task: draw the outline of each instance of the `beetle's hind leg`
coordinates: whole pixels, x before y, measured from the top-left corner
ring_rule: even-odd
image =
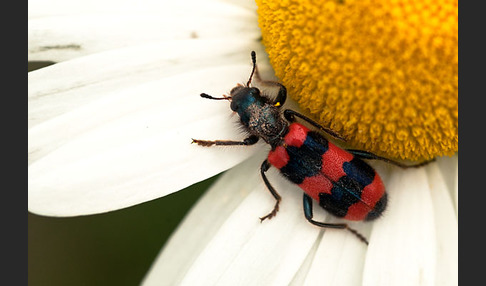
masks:
[[[313,205],[312,198],[304,192],[303,198],[303,202],[304,214],[306,218],[310,223],[320,227],[339,229],[345,229],[349,231],[354,234],[357,238],[363,242],[368,245],[368,241],[367,240],[364,236],[354,229],[350,228],[347,224],[334,224],[319,222],[313,220]]]

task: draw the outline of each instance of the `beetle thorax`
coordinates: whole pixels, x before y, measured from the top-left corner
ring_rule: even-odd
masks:
[[[260,91],[256,88],[237,86],[232,90],[231,94],[232,100],[231,105],[231,109],[239,114],[241,122],[250,134],[258,136],[268,143],[272,145],[276,144],[284,134],[287,129],[288,125],[287,121],[283,119],[279,108],[269,103],[269,100],[265,97],[260,95]]]
[[[277,108],[269,104],[264,104],[263,106],[259,106],[255,104],[250,106],[247,110],[249,117],[247,128],[252,135],[257,135],[263,139],[263,140],[272,145],[276,142],[280,140],[280,137],[284,135],[288,125],[286,121],[282,119],[280,112]]]

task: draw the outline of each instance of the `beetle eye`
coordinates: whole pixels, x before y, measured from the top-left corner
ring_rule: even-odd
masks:
[[[258,96],[260,94],[260,90],[257,88],[253,87],[252,89],[251,87],[249,93],[253,96]]]
[[[242,89],[243,88],[244,88],[241,84],[237,84],[234,88],[231,89],[230,94],[233,94],[237,92],[237,91]]]
[[[233,100],[234,101],[231,101],[230,107],[232,111],[237,111],[238,107],[238,106],[237,102]]]

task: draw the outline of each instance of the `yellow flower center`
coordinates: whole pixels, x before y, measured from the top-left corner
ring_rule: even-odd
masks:
[[[263,41],[277,76],[288,89],[290,96],[299,103],[303,110],[321,123],[344,135],[352,147],[367,150],[388,157],[415,160],[423,160],[442,155],[450,155],[458,151],[458,15],[457,0],[447,1],[375,0],[371,1],[335,0],[256,0]]]

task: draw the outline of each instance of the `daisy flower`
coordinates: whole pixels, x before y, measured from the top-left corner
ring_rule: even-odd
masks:
[[[457,2],[365,1],[264,1],[221,0],[199,1],[83,1],[31,0],[29,4],[29,60],[56,62],[50,66],[29,73],[29,212],[48,216],[75,216],[108,212],[162,197],[227,170],[193,208],[159,254],[142,283],[149,285],[457,285],[458,230],[457,223],[457,118]],[[285,108],[298,109],[351,140],[346,144],[398,160],[423,160],[438,157],[436,161],[422,168],[403,169],[380,162],[370,162],[383,179],[390,198],[385,214],[373,223],[354,222],[349,224],[369,239],[368,247],[349,232],[318,228],[305,221],[302,209],[302,190],[284,179],[271,167],[267,176],[283,198],[277,217],[261,223],[258,218],[272,209],[274,200],[261,180],[259,168],[270,148],[261,142],[252,147],[204,148],[191,143],[191,138],[240,140],[246,137],[237,128],[238,118],[232,114],[227,103],[201,99],[198,94],[205,92],[214,95],[228,94],[232,87],[247,80],[251,67],[250,50],[256,50],[261,78],[279,80],[288,88],[290,98]],[[341,223],[320,209],[315,209],[315,220]]]

